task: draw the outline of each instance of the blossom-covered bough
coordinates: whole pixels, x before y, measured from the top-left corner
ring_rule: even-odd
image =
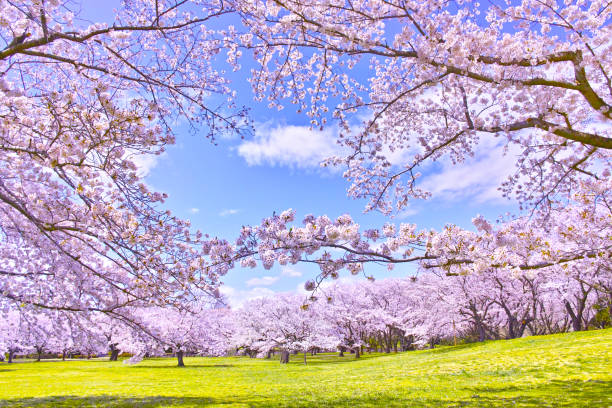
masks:
[[[315,281],[308,281],[307,290],[315,289],[327,278],[338,278],[340,270],[346,269],[355,274],[363,273],[365,264],[372,263],[386,264],[390,268],[398,264],[418,262],[422,270],[440,271],[449,276],[486,272],[492,269],[504,270],[508,274],[519,274],[525,271],[553,270],[560,275],[573,268],[609,274],[612,249],[612,215],[610,204],[610,186],[608,181],[591,186],[591,192],[575,196],[574,205],[551,210],[545,215],[533,218],[522,217],[496,227],[481,217],[476,217],[473,222],[477,230],[473,231],[450,225],[439,231],[418,231],[415,224],[386,225],[382,228],[362,231],[349,215],[344,215],[333,221],[324,216],[318,217],[306,216],[302,226],[293,224],[295,213],[290,210],[266,219],[258,226],[243,228],[241,236],[236,242],[237,253],[243,266],[256,267],[259,262],[268,269],[277,262],[283,265],[288,263],[311,262],[318,264],[321,270]]]
[[[0,297],[5,301],[70,312],[94,311],[129,320],[129,307],[144,304],[183,304],[185,299],[217,295],[218,276],[226,271],[226,266],[210,267],[202,256],[201,235],[192,231],[188,223],[161,208],[165,195],[150,190],[143,181],[143,163],[164,151],[164,147],[174,141],[173,128],[179,120],[208,131],[211,140],[221,132],[239,132],[244,125],[244,112],[228,101],[228,82],[211,66],[225,35],[206,26],[229,12],[221,1],[129,1],[122,4],[114,21],[90,23],[73,2],[52,0],[0,1],[0,59]]]
[[[438,320],[424,318],[414,288],[402,287],[415,297],[403,310],[382,311],[374,325],[388,341],[399,333],[447,335],[450,327],[469,325],[484,339],[501,320],[513,338],[537,321],[550,330],[568,325],[554,318],[564,308],[575,331],[588,325],[587,306],[594,292],[611,294],[612,214],[611,178],[612,120],[612,6],[602,1],[553,2],[525,0],[517,4],[427,1],[136,0],[122,3],[113,23],[89,23],[71,3],[54,0],[0,1],[0,162],[0,308],[19,322],[34,321],[29,314],[43,310],[59,322],[64,353],[76,344],[89,351],[110,346],[112,354],[138,343],[137,356],[152,350],[221,350],[213,340],[202,346],[193,335],[224,320],[222,313],[191,310],[204,299],[218,297],[219,277],[236,266],[271,268],[274,264],[316,263],[322,272],[306,285],[308,290],[319,288],[324,280],[338,277],[341,270],[365,274],[364,265],[418,263],[433,297],[426,303]],[[143,160],[162,153],[173,140],[178,121],[206,131],[212,140],[221,132],[242,132],[246,112],[232,104],[230,83],[215,68],[221,51],[227,63],[238,69],[241,57],[253,56],[258,64],[251,77],[256,96],[279,108],[291,101],[310,116],[314,127],[327,126],[334,117],[342,128],[337,138],[343,155],[328,159],[325,164],[344,167],[351,197],[369,199],[366,209],[391,214],[406,208],[410,199],[429,197],[418,176],[438,160],[462,161],[486,147],[490,138],[516,156],[517,171],[501,187],[506,196],[516,198],[527,214],[496,226],[478,216],[474,220],[475,232],[450,225],[440,231],[422,230],[411,223],[364,230],[350,217],[306,216],[299,225],[291,209],[267,218],[259,225],[243,227],[236,241],[204,236],[163,208],[164,196],[145,186]],[[279,347],[307,350],[316,343],[354,348],[364,344],[359,334],[369,323],[352,325],[368,313],[342,320],[343,305],[337,304],[336,328],[311,332],[310,322],[292,328],[303,333],[287,340],[280,336],[264,340],[258,331],[267,326],[254,322],[243,336],[245,345],[263,350]],[[435,276],[445,276],[462,301],[450,305],[452,318],[430,301],[445,297]],[[241,17],[242,28],[216,30],[228,15]],[[150,318],[170,314],[196,330]],[[80,328],[90,324],[96,330],[79,337]],[[565,296],[561,305],[551,300],[553,292]],[[396,319],[404,311],[414,318],[409,322]],[[287,311],[301,302],[287,298]],[[499,297],[480,296],[495,290]]]
[[[235,4],[248,30],[229,52],[244,48],[252,51],[260,65],[253,71],[252,86],[258,97],[281,109],[289,101],[311,117],[313,127],[328,126],[331,117],[336,118],[342,130],[337,138],[344,154],[328,159],[325,164],[344,167],[344,176],[350,181],[349,196],[370,200],[365,210],[379,210],[388,215],[405,208],[410,199],[430,196],[420,183],[419,171],[430,171],[433,160],[460,162],[490,145],[482,141],[492,139],[516,157],[516,172],[500,187],[506,196],[515,198],[529,214],[495,228],[479,217],[474,220],[477,233],[450,225],[440,232],[418,231],[415,225],[387,226],[377,230],[363,231],[347,215],[332,221],[325,217],[305,217],[303,228],[287,224],[286,215],[271,217],[255,228],[246,228],[237,243],[245,265],[256,265],[250,254],[256,254],[264,266],[301,260],[318,263],[323,273],[307,286],[314,289],[326,276],[335,277],[343,267],[356,274],[367,261],[394,264],[418,261],[424,269],[441,269],[450,275],[501,268],[510,272],[548,268],[610,268],[610,154],[612,147],[612,10],[606,1],[544,2],[527,0],[516,3],[415,1],[257,0]],[[339,259],[325,249],[340,249],[345,252]]]
[[[512,151],[518,151],[517,172],[501,186],[507,196],[515,195],[527,208],[549,209],[561,200],[568,201],[581,180],[603,179],[602,171],[610,166],[612,103],[612,71],[611,10],[606,0],[561,2],[524,0],[511,5],[504,1],[472,2],[370,0],[350,1],[255,0],[236,4],[250,33],[240,45],[252,49],[260,65],[253,72],[253,87],[258,96],[277,106],[288,100],[309,113],[314,126],[325,126],[331,112],[344,130],[338,140],[347,154],[329,159],[327,164],[344,166],[352,197],[370,199],[367,207],[388,213],[405,208],[409,199],[429,196],[419,184],[419,169],[427,170],[428,163],[445,157],[457,163],[479,151],[482,139],[491,134]],[[393,164],[392,153],[402,153],[405,160],[401,165]]]

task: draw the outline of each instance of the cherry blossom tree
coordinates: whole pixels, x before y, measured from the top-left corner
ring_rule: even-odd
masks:
[[[251,49],[260,66],[253,70],[252,86],[259,98],[281,108],[286,100],[311,116],[313,127],[325,126],[331,115],[339,120],[342,131],[337,140],[347,153],[329,159],[326,164],[344,166],[352,197],[369,199],[368,210],[375,209],[388,213],[404,208],[410,199],[430,196],[419,183],[420,173],[432,161],[447,158],[457,163],[479,151],[482,140],[492,135],[504,145],[519,152],[516,173],[501,186],[506,195],[515,195],[524,205],[547,210],[561,200],[569,200],[581,180],[600,180],[610,164],[612,105],[612,44],[610,40],[612,11],[606,1],[544,2],[525,0],[510,4],[503,2],[461,2],[375,0],[342,2],[326,0],[260,0],[235,3],[250,33],[233,47]],[[397,165],[391,155],[404,152],[407,158]]]
[[[141,308],[134,311],[141,323],[136,326],[120,326],[118,333],[114,334],[112,341],[116,349],[131,353],[136,357],[130,362],[137,362],[146,356],[159,356],[171,352],[177,359],[178,367],[185,367],[184,358],[185,354],[215,356],[224,355],[230,347],[230,340],[233,333],[232,319],[228,308],[213,309],[205,301],[195,304],[191,304],[189,308],[179,309],[172,307]]]
[[[288,363],[291,352],[304,352],[304,361],[306,365],[306,353],[312,349],[317,348],[329,349],[338,347],[338,339],[334,336],[333,327],[317,313],[318,309],[315,305],[309,304],[303,296],[295,294],[280,294],[271,298],[263,299],[255,299],[244,304],[241,309],[237,312],[239,321],[234,340],[236,346],[255,351],[259,356],[268,355],[270,351],[277,349],[281,353],[280,362],[284,364]]]
[[[341,348],[341,356],[344,348],[354,351],[356,359],[360,357],[361,349],[364,344],[365,340],[370,334],[372,330],[371,317],[367,311],[373,306],[371,300],[366,294],[364,282],[353,284],[336,284],[329,288],[325,289],[316,304],[320,319],[329,322],[334,331],[334,336],[338,338],[338,347]]]
[[[54,313],[42,313],[38,310],[34,309],[35,310],[22,310],[20,311],[23,322],[23,342],[31,347],[37,355],[37,361],[40,361],[42,354],[46,351],[51,351],[53,334],[53,323]]]
[[[465,337],[470,325],[463,317],[461,312],[464,305],[461,292],[457,293],[452,290],[463,288],[462,283],[464,276],[456,277],[439,276],[432,273],[426,273],[408,279],[402,283],[404,302],[404,309],[401,314],[399,326],[404,333],[404,337],[410,339],[410,343],[404,345],[403,350],[407,347],[413,348],[418,347],[423,347],[428,344],[432,347],[443,339]],[[395,279],[389,279],[388,286],[395,285]],[[469,293],[478,292],[474,290]]]
[[[29,351],[29,346],[25,341],[25,335],[27,331],[25,322],[21,313],[16,310],[11,310],[3,313],[0,323],[0,344],[2,347],[2,354],[6,353],[8,356],[7,362],[12,364],[14,356],[17,352]]]
[[[191,231],[189,224],[161,208],[165,195],[150,190],[144,183],[138,164],[140,157],[159,155],[174,139],[172,124],[184,119],[195,129],[205,128],[212,139],[221,132],[241,130],[243,113],[227,102],[228,83],[211,65],[227,34],[207,27],[229,11],[221,1],[131,1],[122,3],[112,23],[88,23],[73,2],[23,0],[0,2],[0,41],[6,44],[0,52],[0,238],[0,295],[5,299],[49,309],[71,311],[99,311],[124,320],[131,305],[179,303],[198,292],[198,296],[217,296],[218,276],[226,271],[228,266],[207,264],[201,250],[201,234]]]
[[[508,337],[521,336],[528,327],[561,327],[558,310],[565,310],[575,331],[589,326],[594,303],[611,300],[610,267],[612,224],[610,153],[612,146],[611,9],[605,1],[550,3],[525,0],[512,5],[374,0],[345,2],[288,0],[218,1],[138,0],[122,3],[113,23],[87,23],[72,2],[21,0],[0,3],[0,117],[0,304],[12,317],[22,306],[68,313],[54,331],[63,351],[78,350],[94,353],[111,346],[111,357],[118,347],[141,355],[173,349],[181,366],[184,352],[218,354],[224,341],[209,334],[215,332],[260,355],[278,347],[286,363],[289,352],[317,347],[359,347],[364,331],[379,337],[389,351],[406,333],[433,341],[449,333],[449,323],[472,327],[480,340],[501,335],[503,325]],[[280,108],[289,100],[310,115],[313,126],[326,126],[330,116],[340,121],[338,141],[346,154],[326,160],[327,165],[344,166],[351,197],[369,199],[366,210],[401,211],[412,198],[428,198],[418,175],[437,159],[458,162],[478,152],[483,140],[494,136],[505,149],[519,152],[516,172],[500,188],[532,212],[497,224],[476,216],[472,230],[449,225],[437,232],[406,223],[365,230],[347,214],[336,218],[308,215],[297,225],[292,209],[271,216],[258,225],[243,227],[235,241],[205,236],[163,208],[165,196],[145,186],[140,159],[161,154],[174,140],[173,124],[184,120],[193,130],[205,128],[213,141],[218,133],[243,131],[246,113],[233,104],[228,80],[214,68],[222,49],[228,64],[237,69],[243,48],[260,64],[251,77],[256,96]],[[305,286],[314,291],[328,278],[337,278],[342,270],[365,275],[366,264],[400,265],[416,261],[422,273],[436,273],[441,283],[429,277],[395,286],[375,285],[363,292],[371,309],[355,314],[348,299],[339,299],[335,320],[294,296],[282,296],[250,303],[253,310],[238,313],[242,328],[223,326],[223,312],[203,312],[198,303],[218,296],[219,278],[232,268],[295,264],[301,262],[316,263],[322,272]],[[439,299],[446,290],[454,295],[428,320],[415,302],[420,285]],[[229,13],[239,14],[246,32],[215,30]],[[8,334],[3,337],[10,350],[41,345]],[[100,312],[127,328],[116,333],[104,322],[94,322]],[[549,293],[555,289],[566,295],[562,309]],[[391,156],[399,153],[405,159],[398,165]]]
[[[365,263],[380,262],[390,265],[418,261],[423,269],[440,270],[449,275],[489,271],[519,274],[523,271],[551,269],[561,274],[564,268],[608,268],[610,256],[610,124],[612,108],[610,19],[612,10],[602,1],[546,3],[527,0],[511,5],[491,2],[486,5],[468,1],[461,4],[433,2],[360,1],[354,2],[260,0],[235,4],[250,32],[241,37],[232,50],[238,56],[242,47],[252,51],[260,66],[253,71],[252,85],[257,96],[280,109],[289,101],[311,116],[313,127],[326,126],[331,116],[339,120],[341,131],[337,139],[345,155],[329,158],[325,164],[343,166],[350,183],[349,196],[370,199],[365,210],[379,210],[386,214],[404,209],[410,199],[430,196],[420,183],[420,169],[427,171],[434,160],[450,160],[455,164],[478,152],[483,140],[494,136],[505,149],[517,152],[516,171],[501,187],[507,196],[514,196],[532,215],[503,223],[495,232],[490,223],[478,217],[474,220],[477,233],[450,225],[440,232],[418,231],[415,225],[390,226],[362,232],[348,214],[331,221],[327,216],[305,216],[303,229],[292,224],[294,215],[291,211],[266,219],[260,226],[244,228],[236,243],[243,265],[271,267],[273,263],[317,262],[322,273],[306,286],[314,290],[326,277],[336,278],[342,268],[360,274]],[[494,301],[512,322],[506,302],[499,298]],[[520,318],[522,329],[512,326],[510,332],[520,332],[534,317]],[[342,249],[345,255],[333,256],[329,249]],[[405,160],[397,164],[398,153]]]

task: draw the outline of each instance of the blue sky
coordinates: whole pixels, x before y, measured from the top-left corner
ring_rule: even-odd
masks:
[[[313,149],[304,142],[295,146],[299,153],[292,157],[289,149],[276,146],[283,143],[283,138],[291,140],[293,134],[310,132],[307,127],[291,126],[293,118],[287,108],[275,131],[278,137],[270,138],[270,127],[265,127],[250,140],[222,140],[218,146],[212,146],[204,137],[179,131],[176,144],[154,163],[150,163],[146,180],[154,189],[170,194],[166,204],[175,214],[191,220],[194,227],[210,235],[231,239],[236,237],[242,225],[257,224],[265,217],[288,208],[296,209],[299,219],[309,213],[334,217],[348,212],[363,228],[379,226],[390,220],[378,213],[363,213],[365,202],[346,197],[347,182],[337,173],[315,166],[322,138],[314,136]],[[493,219],[514,208],[495,191],[500,179],[495,170],[512,168],[509,161],[494,155],[485,155],[459,167],[444,166],[426,179],[433,180],[434,196],[431,200],[412,203],[408,211],[390,221],[415,223],[421,228],[440,228],[449,222],[471,228],[471,219],[478,213]],[[304,281],[316,275],[316,270],[309,265],[297,264],[288,270],[278,267],[268,271],[261,269],[233,270],[223,280],[231,302],[235,304],[246,298],[275,291],[290,291],[302,286]],[[369,265],[365,270],[379,278],[387,276],[400,276],[412,272],[410,267],[398,267],[392,274]],[[311,151],[315,159],[304,156],[303,151]],[[240,90],[248,95],[249,89],[244,88]],[[268,277],[259,281],[252,278]]]
[[[288,208],[296,209],[299,220],[308,213],[318,215],[327,214],[331,219],[347,212],[364,228],[377,227],[390,220],[378,213],[362,213],[366,202],[349,199],[346,195],[348,184],[341,176],[341,171],[332,171],[318,167],[319,160],[337,149],[333,141],[334,125],[323,132],[312,131],[307,126],[307,118],[296,113],[294,107],[290,105],[280,112],[268,109],[265,103],[256,103],[246,78],[247,69],[232,75],[233,86],[238,93],[238,103],[251,107],[251,120],[257,125],[255,134],[244,140],[237,138],[219,139],[216,147],[205,138],[205,130],[195,135],[180,127],[176,128],[177,144],[169,147],[164,155],[141,163],[146,182],[156,190],[168,193],[167,207],[180,217],[190,219],[193,227],[211,235],[231,239],[236,237],[242,225],[257,224],[265,217]],[[496,191],[502,179],[512,171],[514,158],[501,155],[501,147],[491,138],[482,153],[462,165],[455,166],[443,161],[433,166],[425,175],[424,182],[434,194],[432,200],[411,202],[408,210],[391,221],[416,223],[421,228],[440,228],[449,222],[471,228],[471,220],[477,213],[493,219],[516,208]],[[268,271],[261,269],[235,269],[225,277],[223,291],[235,307],[248,298],[284,291],[299,290],[305,281],[316,276],[317,270],[310,265],[299,264],[289,267],[276,267]],[[109,21],[112,17],[112,3],[86,0],[82,11],[91,19]],[[405,275],[415,270],[409,266],[399,267],[391,273],[375,266],[366,266],[366,273],[379,278]]]

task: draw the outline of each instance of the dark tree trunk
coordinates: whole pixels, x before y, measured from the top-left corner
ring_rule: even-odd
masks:
[[[356,347],[358,348],[355,348],[355,357],[356,359],[360,358],[360,347]]]
[[[35,361],[39,362],[41,361],[41,357],[43,350],[43,348],[41,347],[36,347],[37,355],[37,360]]]
[[[176,354],[178,362],[178,366],[180,367],[184,367],[185,365],[183,360],[183,356],[184,352],[181,350],[182,351],[177,351]]]
[[[343,346],[340,346],[339,349],[339,357],[344,357],[344,353],[345,349]]]
[[[112,343],[114,344],[110,344],[110,352],[111,352],[110,356],[109,361],[118,361],[119,350],[117,347],[116,343]]]
[[[384,347],[385,353],[391,353],[391,335],[390,329],[388,334],[385,332],[383,336]]]
[[[282,364],[286,364],[289,362],[289,358],[290,354],[289,352],[285,350],[281,350],[280,359],[280,363]]]
[[[579,314],[577,315],[572,308],[571,304],[566,300],[565,303],[565,307],[571,319],[573,331],[581,331],[582,329],[582,316]]]
[[[486,333],[485,328],[481,321],[478,318],[476,321],[476,327],[478,334],[478,341],[481,342],[485,341],[486,339]]]
[[[521,322],[519,326],[516,335],[517,333],[517,338],[519,338],[523,337],[525,330],[527,327],[534,319],[530,317],[525,317]]]
[[[270,359],[272,354],[272,351],[270,350],[268,350],[267,354],[266,352],[266,357],[264,358],[269,359]]]
[[[8,363],[13,363],[13,351],[11,350],[9,350],[8,355]]]

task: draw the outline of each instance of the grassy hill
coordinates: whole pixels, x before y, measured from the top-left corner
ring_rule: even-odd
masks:
[[[61,406],[160,407],[167,406],[216,407],[479,407],[612,407],[612,329],[498,341],[389,355],[371,353],[356,361],[352,355],[341,358],[334,355],[321,355],[309,358],[307,367],[303,365],[302,356],[292,356],[293,362],[281,366],[278,361],[243,358],[186,358],[186,368],[177,368],[175,359],[160,359],[146,360],[134,366],[126,366],[120,362],[94,361],[80,361],[0,364],[0,406],[31,407]]]

